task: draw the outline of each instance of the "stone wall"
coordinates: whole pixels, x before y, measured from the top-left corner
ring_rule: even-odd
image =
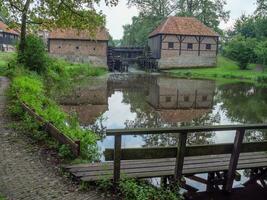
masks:
[[[91,63],[96,66],[105,67],[107,67],[107,42],[105,41],[94,41],[78,40],[74,40],[50,39],[49,42],[49,53],[53,56],[62,58],[72,62],[87,63]]]
[[[199,44],[196,38],[192,36],[186,36],[181,44],[181,56],[180,53],[180,45],[179,41],[176,36],[169,35],[165,37],[162,43],[161,55],[161,59],[159,61],[159,65],[160,69],[164,69],[182,67],[209,67],[216,66],[217,60],[217,43],[214,37],[206,37],[201,41],[200,48],[200,55],[198,55],[199,51]],[[169,41],[174,43],[174,48],[170,49],[169,50],[168,46]],[[192,49],[187,49],[188,43],[192,43],[193,47]],[[211,49],[207,51],[206,47],[207,43],[211,45]]]

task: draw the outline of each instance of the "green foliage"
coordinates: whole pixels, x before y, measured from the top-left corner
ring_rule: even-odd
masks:
[[[47,121],[51,122],[63,133],[74,140],[81,140],[81,156],[88,160],[98,160],[99,156],[98,151],[96,144],[97,136],[90,131],[85,130],[80,127],[78,122],[70,116],[63,112],[57,104],[45,95],[45,89],[42,78],[39,75],[31,73],[32,74],[27,74],[18,76],[14,78],[11,87],[11,91],[13,95],[17,94],[20,101],[24,102],[28,105],[35,110],[35,112],[41,116]],[[60,151],[61,155],[65,155],[67,151],[65,147],[62,147]],[[20,109],[16,112],[20,113]],[[16,111],[13,107],[13,112]]]
[[[257,5],[256,14],[260,16],[267,16],[267,0],[257,0]]]
[[[135,46],[144,46],[147,42],[149,34],[167,17],[171,14],[179,16],[185,16],[196,17],[206,25],[212,28],[219,33],[223,32],[218,28],[221,20],[227,21],[229,17],[229,11],[225,11],[224,7],[226,4],[225,0],[192,0],[188,1],[182,0],[177,1],[173,0],[148,0],[144,1],[136,0],[128,0],[128,6],[136,6],[139,11],[139,15],[137,17],[133,17],[131,24],[124,25],[124,34],[123,38],[122,45]]]
[[[163,19],[162,17],[158,16],[143,16],[140,14],[139,16],[135,17],[132,18],[132,24],[123,25],[124,33],[122,41],[122,46],[143,46],[147,43],[148,37],[148,36],[160,23]]]
[[[101,12],[97,12],[94,8],[94,3],[99,3],[99,0],[82,0],[78,1],[72,0],[67,0],[63,1],[59,0],[45,0],[41,1],[35,0],[15,1],[13,0],[0,0],[0,10],[5,10],[8,14],[8,21],[13,22],[9,24],[13,28],[20,28],[20,36],[19,53],[24,54],[26,43],[25,39],[28,26],[33,30],[51,29],[56,27],[63,28],[75,28],[85,30],[87,30],[89,34],[93,35],[97,29],[97,28],[105,26],[105,17]],[[105,0],[107,5],[115,6],[117,4],[117,0]]]
[[[267,63],[267,41],[265,38],[265,41],[261,42],[259,42],[255,49],[254,50],[254,51],[257,56],[257,60],[259,63],[263,63],[265,66]]]
[[[256,65],[250,64],[248,65],[248,69],[246,70],[240,70],[239,64],[230,59],[219,55],[217,61],[217,66],[215,67],[204,68],[184,69],[174,69],[169,71],[170,73],[180,77],[188,77],[190,74],[190,77],[200,78],[223,79],[227,78],[228,79],[232,79],[245,81],[263,83],[260,79],[257,78],[264,76],[263,77],[267,76],[267,72],[266,70],[262,72],[255,70]],[[227,80],[222,80],[225,81]]]
[[[65,145],[61,145],[59,149],[59,156],[63,158],[69,158],[73,157],[73,155],[69,147],[70,146]]]
[[[138,181],[131,179],[127,179],[120,181],[119,187],[123,197],[123,199],[128,200],[174,200],[181,199],[179,193],[178,195],[178,190],[174,192],[167,188],[158,188],[151,185],[145,182]]]
[[[176,15],[181,16],[193,16],[197,18],[206,25],[211,28],[220,33],[223,32],[219,29],[219,25],[221,21],[227,22],[229,18],[230,11],[226,11],[224,8],[226,4],[226,0],[215,0],[217,1],[211,0],[189,0],[187,1],[183,0],[179,0],[177,4],[177,10],[178,10]]]
[[[38,36],[32,35],[27,35],[25,42],[25,48],[23,52],[18,55],[20,61],[27,69],[41,73],[45,72],[48,65],[47,64],[48,57],[46,53],[45,46],[42,40]]]
[[[256,39],[246,38],[242,36],[237,36],[232,39],[232,40],[228,42],[224,49],[224,55],[226,55],[228,57],[237,61],[241,69],[246,69],[248,65],[248,63],[254,60],[256,56],[254,52],[254,49],[257,43]]]
[[[0,54],[0,75],[5,75],[5,74],[8,69],[8,63],[15,58],[15,54],[13,53],[7,52],[3,52],[1,53]]]

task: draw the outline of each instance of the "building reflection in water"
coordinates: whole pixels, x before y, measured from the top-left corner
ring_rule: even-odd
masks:
[[[61,99],[61,103],[64,110],[70,113],[76,112],[82,126],[87,127],[101,134],[105,132],[106,128],[140,128],[165,127],[189,125],[201,125],[205,123],[212,123],[210,114],[212,110],[215,87],[215,81],[181,79],[152,75],[138,75],[110,74],[107,78],[99,80],[92,81],[86,85],[81,85],[75,88],[70,95],[68,95]],[[176,135],[151,135],[142,137],[142,146],[156,146],[175,145],[177,140]],[[211,143],[211,138],[213,133],[203,133],[198,134],[190,134],[188,143]],[[116,121],[122,122],[120,125]]]

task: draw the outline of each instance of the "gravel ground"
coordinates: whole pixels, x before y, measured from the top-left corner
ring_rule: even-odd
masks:
[[[102,195],[95,191],[89,191],[83,192],[78,190],[78,186],[74,184],[67,178],[59,175],[58,165],[52,164],[51,160],[53,159],[51,155],[43,153],[45,150],[36,145],[32,144],[28,138],[22,134],[9,129],[7,125],[9,121],[5,115],[6,98],[4,94],[5,89],[8,87],[9,83],[8,79],[4,77],[0,77],[0,193],[7,198],[5,199],[18,200],[22,199],[25,200],[32,199],[36,200],[41,199],[81,200],[90,199],[90,200],[99,199],[106,199]]]

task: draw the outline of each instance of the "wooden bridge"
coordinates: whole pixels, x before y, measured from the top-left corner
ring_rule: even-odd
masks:
[[[113,180],[115,187],[121,177],[142,178],[161,177],[162,185],[171,184],[178,184],[190,192],[196,192],[197,189],[187,184],[183,176],[193,180],[207,185],[207,191],[209,191],[221,188],[227,192],[231,192],[234,179],[238,179],[236,170],[247,169],[251,169],[250,179],[244,185],[254,183],[259,180],[265,183],[262,179],[266,177],[267,163],[267,141],[258,142],[242,143],[246,130],[258,130],[267,129],[267,124],[259,124],[257,125],[230,125],[203,127],[190,127],[172,128],[150,129],[129,129],[107,130],[107,136],[115,136],[114,149],[106,149],[104,153],[107,161],[101,163],[72,165],[64,167],[68,170],[76,177],[84,181],[96,181],[103,178],[109,178]],[[137,148],[129,148],[121,149],[122,136],[129,135],[164,134],[167,133],[177,134],[179,137],[179,141],[176,147]],[[234,143],[228,144],[201,145],[187,146],[186,143],[188,133],[212,132],[210,131],[235,131],[235,136]],[[209,173],[207,179],[201,178],[195,174]]]

